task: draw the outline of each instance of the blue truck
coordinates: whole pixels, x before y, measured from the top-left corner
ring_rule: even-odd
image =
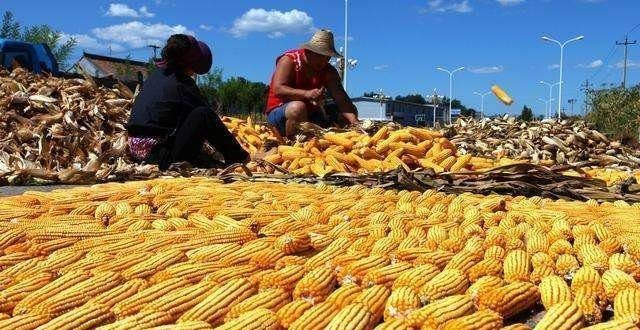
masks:
[[[22,67],[37,74],[45,73],[49,73],[55,76],[63,75],[59,70],[58,64],[53,54],[48,46],[42,43],[33,43],[4,39],[0,39],[0,66],[10,69],[17,63]]]

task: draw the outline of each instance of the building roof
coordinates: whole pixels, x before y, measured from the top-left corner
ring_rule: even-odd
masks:
[[[147,77],[149,73],[148,68],[148,63],[140,61],[123,58],[119,58],[100,55],[83,52],[83,55],[78,63],[81,67],[85,67],[79,64],[84,60],[90,62],[95,69],[99,70],[99,72],[88,72],[89,74],[101,77],[112,76],[121,80],[137,80],[138,72],[142,73],[143,77]]]
[[[411,105],[415,106],[428,107],[433,107],[433,105],[431,104],[422,104],[410,102],[395,100],[391,98],[387,98],[383,99],[370,97],[360,96],[361,97],[357,97],[351,98],[352,102],[357,102],[361,101],[368,102],[374,102],[393,103]]]

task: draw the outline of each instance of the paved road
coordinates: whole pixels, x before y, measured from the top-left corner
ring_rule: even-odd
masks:
[[[0,187],[0,197],[19,195],[29,190],[36,191],[49,191],[57,189],[67,189],[72,188],[78,186],[72,185],[51,185],[49,186],[4,186]]]

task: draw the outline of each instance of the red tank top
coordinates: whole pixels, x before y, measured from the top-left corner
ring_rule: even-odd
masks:
[[[276,63],[284,56],[289,57],[294,63],[294,81],[290,87],[292,88],[308,90],[320,88],[326,85],[326,79],[329,67],[329,65],[319,72],[312,74],[309,73],[314,71],[309,67],[304,60],[304,55],[305,49],[294,49],[286,52],[277,58]],[[275,71],[272,76],[266,105],[265,114],[267,114],[275,108],[280,106],[285,103],[289,102],[291,100],[284,99],[276,95],[273,89],[273,80],[275,75]],[[315,110],[318,108],[310,103],[307,103],[308,108]]]

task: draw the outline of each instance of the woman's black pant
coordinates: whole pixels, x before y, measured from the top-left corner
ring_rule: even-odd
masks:
[[[146,161],[152,163],[157,163],[162,170],[167,169],[171,163],[182,161],[190,162],[192,165],[202,167],[210,167],[213,165],[207,165],[208,161],[203,164],[202,157],[203,157],[202,148],[205,141],[209,142],[215,149],[223,155],[226,164],[230,164],[244,161],[248,158],[248,154],[241,146],[229,131],[216,113],[209,108],[205,107],[197,107],[188,114],[174,133],[165,141],[154,148]]]

